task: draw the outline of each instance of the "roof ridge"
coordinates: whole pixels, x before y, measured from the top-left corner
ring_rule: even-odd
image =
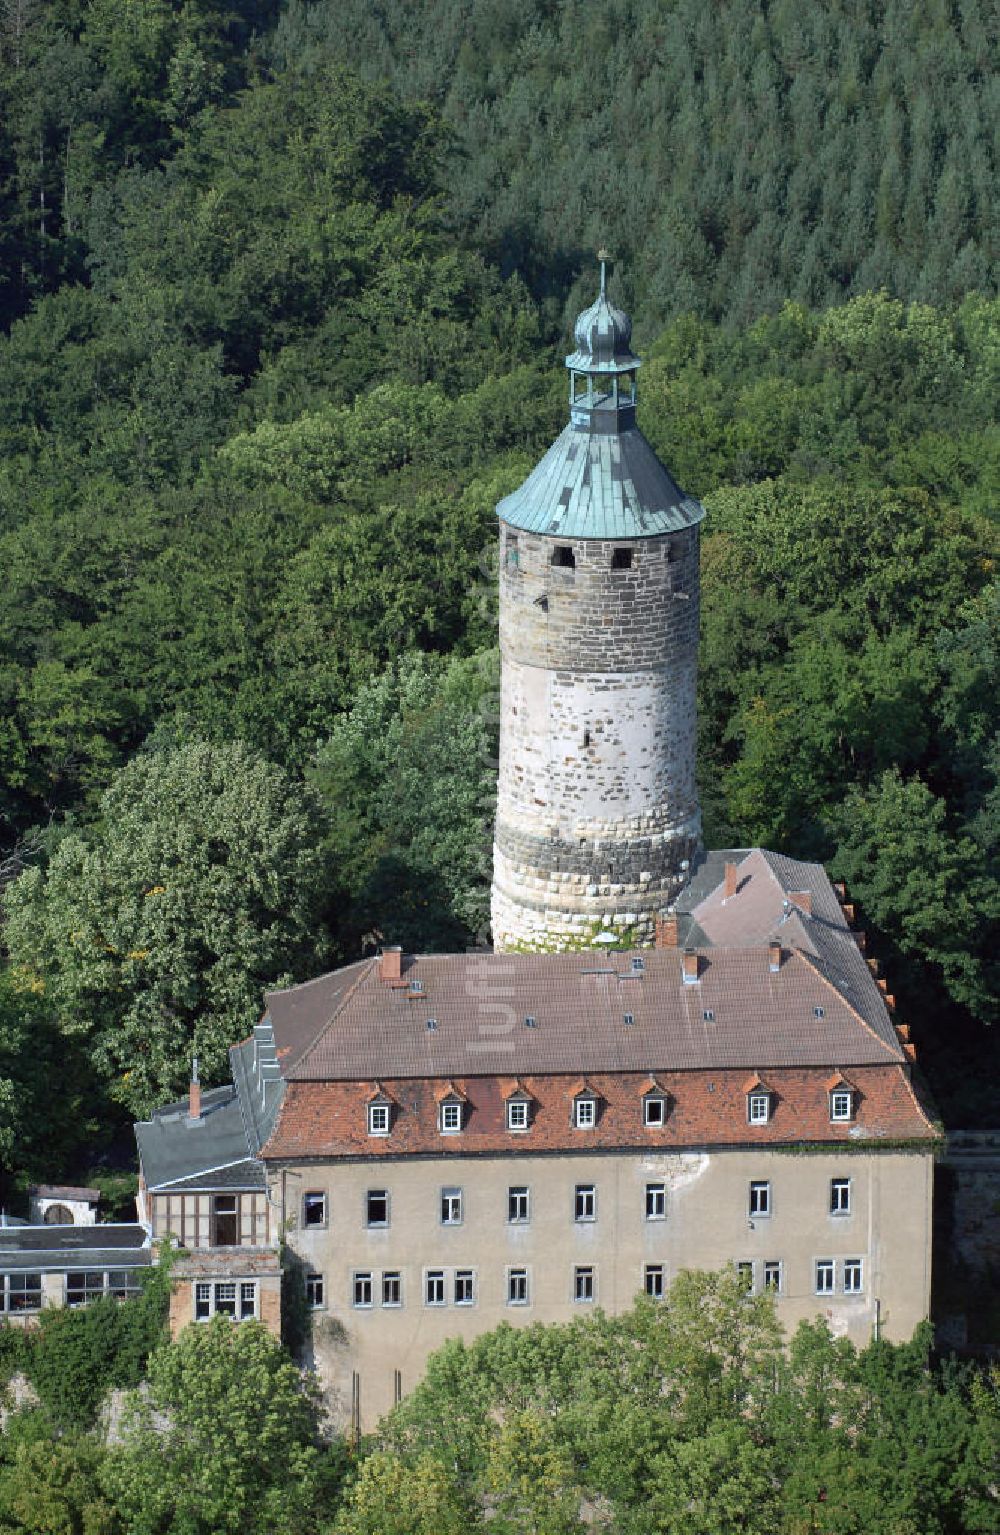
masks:
[[[832,982],[815,962],[813,956],[803,949],[796,949],[791,952],[801,959],[816,974],[817,978],[839,998],[851,1013],[883,1048],[890,1054],[893,1059],[898,1060],[900,1055],[898,1042],[895,1049],[876,1031],[839,987]],[[886,1018],[891,1030],[892,1024],[886,1011]]]
[[[372,956],[366,961],[358,962],[361,967],[353,982],[342,995],[330,1016],[324,1022],[311,1042],[299,1055],[286,1080],[296,1080],[295,1074],[307,1061],[335,1019],[354,995],[363,981],[370,976],[378,962],[378,956]]]

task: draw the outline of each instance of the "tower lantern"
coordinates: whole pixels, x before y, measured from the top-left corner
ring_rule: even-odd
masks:
[[[695,766],[699,527],[704,508],[678,488],[636,425],[636,375],[641,362],[631,349],[631,321],[607,298],[606,257],[601,253],[600,292],[575,323],[575,348],[566,360],[570,383],[570,421],[520,488],[500,502],[500,635],[502,660],[501,745],[492,899],[493,938],[496,949],[557,949],[614,943],[652,944],[656,919],[669,911],[701,842]]]

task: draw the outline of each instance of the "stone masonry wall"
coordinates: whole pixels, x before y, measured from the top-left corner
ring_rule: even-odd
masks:
[[[673,903],[701,839],[694,771],[698,626],[698,529],[617,545],[613,541],[545,539],[503,527],[500,614],[502,660],[501,743],[492,912],[494,945],[497,949],[578,947],[615,938],[652,943],[655,917]],[[575,568],[552,564],[556,549],[572,547]],[[625,546],[631,551],[631,568],[614,568],[614,550]]]

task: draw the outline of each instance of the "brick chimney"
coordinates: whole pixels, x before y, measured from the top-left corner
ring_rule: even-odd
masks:
[[[726,861],[724,868],[724,882],[723,897],[726,901],[736,895],[738,882],[738,866],[736,862]]]
[[[700,973],[700,957],[697,952],[692,949],[685,949],[682,954],[682,972],[684,984],[693,984],[699,981]]]
[[[672,913],[664,916],[658,916],[655,920],[655,933],[654,946],[659,949],[678,947],[678,920],[676,914]]]
[[[774,973],[779,971],[782,963],[782,946],[778,940],[770,940],[768,946],[768,967],[770,972]]]
[[[380,955],[380,968],[379,972],[381,980],[388,983],[400,982],[402,975],[402,963],[403,955],[401,946],[395,945],[383,948]]]
[[[201,1117],[201,1091],[199,1075],[198,1059],[196,1055],[193,1059],[189,1092],[189,1109],[188,1118],[192,1121],[198,1121]]]

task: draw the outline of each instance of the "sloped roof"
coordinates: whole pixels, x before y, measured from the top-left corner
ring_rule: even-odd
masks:
[[[702,506],[678,487],[641,432],[635,426],[616,432],[597,431],[571,421],[517,490],[499,502],[496,513],[509,526],[540,534],[565,538],[630,539],[676,532],[700,522],[705,515]]]
[[[152,1261],[146,1231],[137,1223],[109,1223],[83,1226],[34,1224],[0,1229],[0,1269],[7,1271],[34,1272],[56,1269],[61,1270],[145,1267]]]
[[[263,1170],[253,1158],[236,1089],[232,1084],[202,1093],[200,1118],[194,1122],[188,1116],[188,1100],[184,1099],[156,1110],[149,1121],[137,1123],[135,1130],[143,1173],[148,1188],[153,1191],[163,1188],[233,1186],[228,1180],[229,1171],[239,1168],[240,1187],[264,1187]]]

